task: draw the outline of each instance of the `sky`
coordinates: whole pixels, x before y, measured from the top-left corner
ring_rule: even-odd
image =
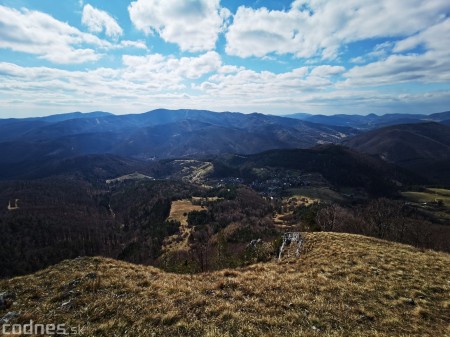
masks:
[[[302,112],[315,114],[430,113],[450,110],[450,0],[309,0],[257,0],[245,1],[223,0],[113,0],[0,0],[0,118],[37,116],[76,111],[106,111],[118,114],[145,112],[156,108],[251,112],[285,114]]]

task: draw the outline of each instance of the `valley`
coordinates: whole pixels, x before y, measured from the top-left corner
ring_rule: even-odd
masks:
[[[317,1],[197,0],[52,1],[6,0],[0,2],[0,336],[162,337],[450,337],[450,0]]]
[[[39,121],[14,121],[14,126],[24,123],[26,137],[35,146],[28,152],[17,152],[25,143],[10,138],[0,145],[0,227],[3,243],[0,247],[0,293],[13,293],[17,300],[0,310],[0,319],[12,312],[14,323],[32,319],[44,323],[50,318],[42,314],[44,306],[54,313],[53,319],[85,327],[84,335],[104,335],[126,331],[141,334],[223,335],[225,330],[233,334],[254,336],[262,334],[284,335],[389,336],[389,331],[401,322],[404,334],[446,333],[445,316],[448,309],[448,285],[445,280],[450,238],[448,175],[445,170],[424,171],[417,169],[423,165],[444,169],[449,147],[446,126],[425,123],[398,125],[366,132],[348,127],[345,139],[341,130],[314,124],[294,124],[298,131],[305,127],[321,130],[318,138],[304,138],[299,142],[265,145],[240,135],[237,124],[267,124],[272,128],[286,128],[290,134],[293,121],[279,117],[187,111],[164,114],[158,111],[138,116],[126,116],[121,121],[120,132],[110,119],[115,117],[109,114],[84,115],[68,115]],[[200,122],[233,129],[231,134],[238,147],[217,148],[222,140],[212,141],[197,126]],[[306,241],[298,258],[288,245],[281,262],[276,262],[285,232],[301,233]],[[177,140],[173,145],[179,152],[170,152],[174,129],[194,141],[186,147]],[[110,147],[110,140],[131,130],[140,136]],[[164,134],[158,141],[170,146],[158,155],[152,150],[164,148],[148,140],[158,136]],[[143,120],[154,129],[142,130]],[[179,124],[174,128],[163,123],[175,121]],[[77,139],[82,139],[84,150],[78,147]],[[184,132],[196,132],[195,140]],[[260,319],[254,320],[254,312],[262,314]],[[75,137],[66,144],[63,137]],[[99,137],[109,140],[102,145]]]

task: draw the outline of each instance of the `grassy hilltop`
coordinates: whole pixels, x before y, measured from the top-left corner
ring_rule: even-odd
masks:
[[[81,258],[65,261],[57,265],[31,275],[0,281],[0,291],[14,292],[17,298],[11,307],[0,312],[0,318],[10,310],[21,314],[14,322],[65,323],[71,326],[84,325],[83,336],[336,336],[450,336],[450,255],[429,251],[424,252],[408,246],[351,234],[308,233],[301,258],[285,255],[281,262],[262,263],[239,269],[191,275],[170,274],[154,268],[103,258]]]

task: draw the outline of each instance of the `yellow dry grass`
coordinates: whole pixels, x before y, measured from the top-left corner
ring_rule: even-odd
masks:
[[[191,230],[187,225],[187,214],[192,211],[206,210],[206,208],[201,206],[192,204],[191,200],[187,199],[172,201],[171,208],[168,220],[175,220],[180,222],[179,234],[174,235],[166,238],[164,243],[163,250],[164,252],[175,250],[188,250],[188,238],[190,234]]]
[[[293,223],[285,220],[292,216],[296,208],[300,206],[309,206],[315,203],[320,203],[322,199],[309,197],[305,195],[300,195],[296,194],[298,195],[293,195],[289,197],[282,198],[282,213],[276,213],[273,218],[275,225],[278,229],[285,230],[295,230],[299,228],[299,223]]]
[[[168,219],[170,220],[174,220],[178,221],[182,224],[187,224],[187,214],[192,211],[198,211],[206,209],[201,206],[192,204],[191,200],[187,199],[182,199],[184,200],[180,200],[174,201],[172,202],[171,207],[170,214]]]
[[[8,310],[20,312],[19,322],[60,323],[84,327],[82,336],[374,336],[445,336],[450,334],[450,258],[448,254],[418,250],[408,246],[355,235],[330,233],[312,233],[306,235],[307,243],[300,258],[284,258],[281,263],[273,262],[257,264],[245,268],[192,275],[169,274],[152,267],[141,266],[103,258],[81,258],[64,262],[32,275],[0,281],[0,291],[11,291],[17,294],[16,303]]]

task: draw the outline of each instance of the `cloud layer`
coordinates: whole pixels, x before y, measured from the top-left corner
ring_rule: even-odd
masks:
[[[169,0],[156,0],[152,1],[138,0],[130,4],[129,9],[130,18],[136,28],[141,30],[148,34],[158,33],[164,41],[177,44],[181,50],[186,51],[196,52],[214,49],[219,34],[223,29],[225,20],[229,15],[229,11],[220,7],[219,0],[193,0],[189,1]]]
[[[306,1],[298,0],[293,2],[290,9],[286,11],[270,10],[263,8],[255,9],[242,6],[238,8],[231,25],[226,35],[227,43],[226,49],[229,54],[244,57],[255,56],[260,57],[271,53],[282,54],[290,53],[298,57],[310,57],[318,55],[325,59],[331,59],[337,56],[342,45],[356,41],[385,37],[400,37],[414,34],[424,29],[432,23],[438,23],[444,18],[443,13],[450,12],[450,3],[445,1],[400,0],[396,1],[388,0],[373,1],[369,0],[336,1],[316,0]]]
[[[0,50],[10,51],[0,58],[0,114],[10,108],[32,111],[46,107],[65,111],[75,109],[139,112],[154,107],[201,108],[279,113],[298,112],[392,112],[400,109],[438,111],[450,106],[450,2],[443,0],[351,0],[347,1],[295,0],[284,10],[242,5],[231,12],[218,0],[136,0],[112,13],[80,1],[77,13],[67,22],[59,16],[25,8],[15,8],[0,5]]]

